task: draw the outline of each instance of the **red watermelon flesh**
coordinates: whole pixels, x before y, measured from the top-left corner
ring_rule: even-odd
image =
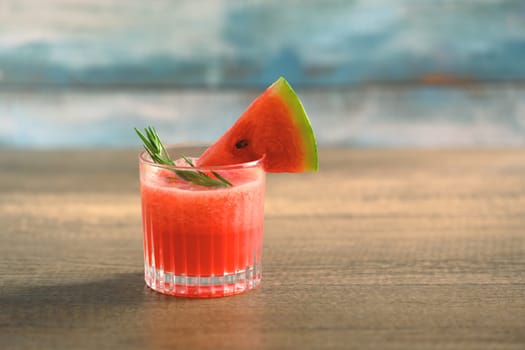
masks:
[[[258,97],[227,131],[202,154],[198,161],[198,166],[215,166],[235,164],[257,160],[264,156],[264,169],[269,172],[295,172],[314,171],[318,169],[317,147],[315,137],[310,123],[299,98],[285,79],[281,77],[268,88],[263,94]]]

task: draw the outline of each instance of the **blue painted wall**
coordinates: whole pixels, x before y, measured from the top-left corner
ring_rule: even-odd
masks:
[[[373,81],[399,82],[452,83],[471,81],[521,80],[525,78],[525,1],[519,0],[301,0],[240,1],[212,0],[147,1],[137,0],[120,1],[98,0],[1,0],[0,5],[0,86],[32,86],[36,85],[67,86],[79,85],[102,86],[110,85],[155,86],[264,86],[283,74],[296,85],[337,86]]]
[[[42,148],[57,147],[138,147],[139,141],[131,128],[155,125],[167,142],[194,141],[211,141],[221,135],[264,87],[282,74],[297,88],[311,119],[320,145],[340,145],[356,147],[392,147],[525,146],[525,0],[178,0],[0,0],[0,147]]]

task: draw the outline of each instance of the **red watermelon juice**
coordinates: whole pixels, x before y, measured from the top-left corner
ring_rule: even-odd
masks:
[[[218,167],[198,169],[192,168],[179,160],[175,167],[153,163],[145,151],[140,154],[140,174],[144,243],[145,280],[149,287],[161,293],[189,297],[212,297],[236,294],[255,288],[261,281],[261,262],[263,231],[265,176],[261,160],[247,163]],[[190,183],[177,176],[175,170],[211,172],[213,170],[232,183],[231,187],[210,188]]]

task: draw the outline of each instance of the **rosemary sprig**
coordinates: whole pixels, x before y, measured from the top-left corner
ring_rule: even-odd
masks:
[[[160,164],[174,166],[175,164],[169,155],[166,149],[156,131],[153,127],[149,126],[144,129],[144,134],[135,127],[134,130],[144,143],[144,147],[154,162]],[[172,169],[179,178],[197,185],[208,187],[229,187],[233,185],[219,174],[214,171],[210,172],[216,177],[214,178],[201,171],[188,170]],[[195,166],[191,160],[185,156],[181,156],[193,169]]]
[[[218,173],[214,171],[211,171],[213,175],[221,181],[226,185],[229,186],[233,186],[232,184]],[[182,157],[186,163],[190,165],[191,167],[195,168],[195,166],[193,162],[187,157],[183,155]],[[209,176],[201,171],[198,172],[203,175],[207,176]]]

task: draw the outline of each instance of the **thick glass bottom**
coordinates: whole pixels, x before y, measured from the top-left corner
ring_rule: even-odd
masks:
[[[262,272],[261,265],[259,264],[244,270],[233,273],[216,276],[183,276],[157,269],[153,266],[145,265],[145,280],[147,285],[152,289],[158,292],[165,294],[183,297],[203,298],[229,296],[245,292],[255,288],[260,284]]]

